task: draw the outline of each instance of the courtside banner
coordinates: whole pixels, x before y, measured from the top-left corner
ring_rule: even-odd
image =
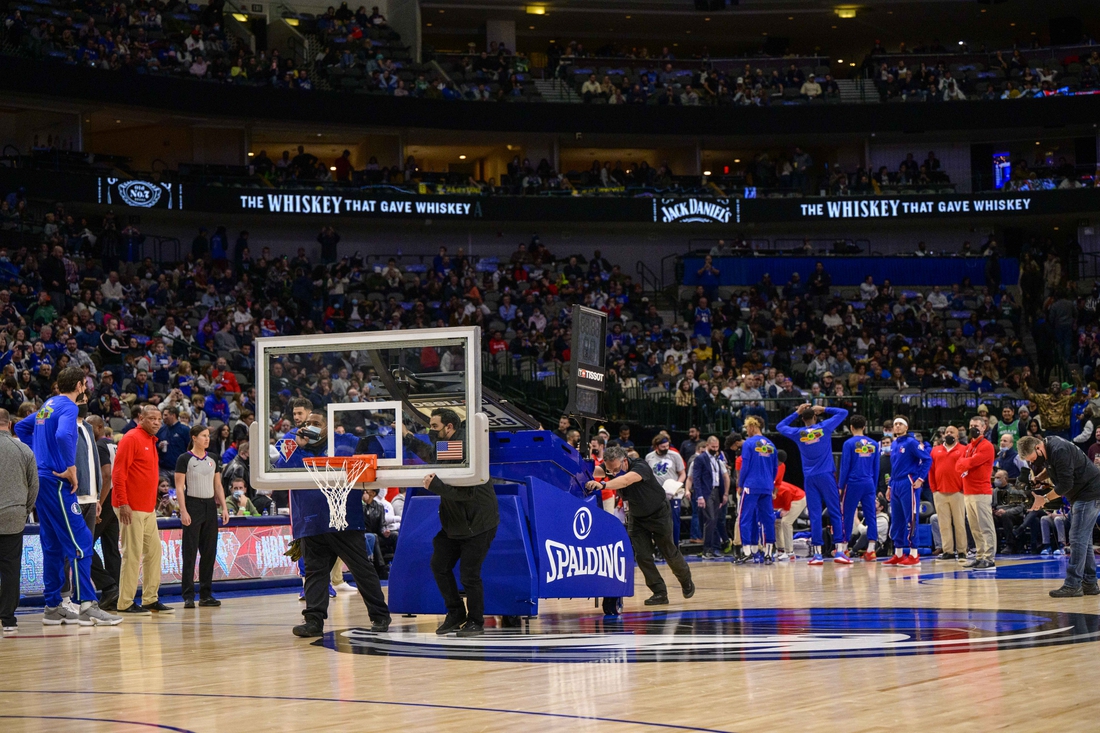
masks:
[[[284,554],[292,538],[290,523],[284,522],[270,525],[248,523],[219,528],[216,560],[213,577],[214,581],[225,580],[267,579],[297,576],[297,566]],[[38,533],[25,534],[21,567],[21,587],[24,595],[39,594],[44,591],[42,551]],[[162,584],[180,582],[182,575],[182,529],[177,520],[164,522],[176,526],[159,529],[162,548]],[[97,540],[94,549],[102,558],[101,541]]]
[[[532,535],[532,546],[535,551],[540,598],[626,597],[633,595],[634,564],[632,546],[621,520],[601,508],[596,493],[583,502],[575,496],[537,478],[529,477],[527,481]]]

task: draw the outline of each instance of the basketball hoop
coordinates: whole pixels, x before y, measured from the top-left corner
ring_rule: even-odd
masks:
[[[327,499],[330,517],[330,527],[339,531],[347,528],[346,508],[348,495],[357,483],[368,483],[376,480],[377,456],[369,454],[362,455],[327,457],[329,456],[303,457],[303,463],[310,475]]]

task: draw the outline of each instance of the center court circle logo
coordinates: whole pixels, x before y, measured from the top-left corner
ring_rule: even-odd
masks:
[[[339,652],[479,661],[573,663],[583,662],[626,663],[705,661],[749,661],[877,657],[1000,651],[1088,642],[1100,640],[1100,615],[1043,611],[875,608],[762,609],[627,613],[613,621],[600,616],[569,617],[554,615],[533,622],[534,634],[495,628],[476,640],[399,630],[377,635],[361,628],[326,635],[323,644]]]
[[[591,511],[586,507],[581,507],[575,514],[573,520],[573,531],[576,538],[582,541],[588,536],[592,528],[593,521]]]

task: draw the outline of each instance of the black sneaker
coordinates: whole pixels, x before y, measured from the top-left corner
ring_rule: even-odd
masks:
[[[957,559],[956,553],[950,553],[944,552],[938,556],[937,560],[953,560]]]
[[[119,614],[148,616],[151,615],[151,611],[147,609],[139,604],[136,603],[126,608],[115,611]]]
[[[1086,595],[1081,587],[1074,588],[1063,585],[1063,586],[1049,592],[1050,597],[1056,598],[1079,597]]]
[[[1100,595],[1100,585],[1083,585],[1082,590],[1083,594],[1087,596],[1096,595]]]
[[[522,628],[522,617],[515,615],[506,615],[501,617],[501,621],[500,628],[517,629]]]
[[[160,613],[174,613],[175,609],[166,605],[158,600],[154,603],[145,607],[150,611]]]
[[[386,633],[391,624],[391,619],[388,618],[382,621],[373,621],[370,629],[372,633]]]
[[[693,581],[689,581],[689,583],[682,587],[683,597],[685,599],[690,599],[695,593],[696,589],[695,585]]]
[[[119,596],[118,589],[104,591],[99,604],[100,609],[107,611],[115,611],[117,608],[117,603]]]
[[[455,614],[448,613],[444,621],[436,630],[436,635],[445,635],[457,631],[466,623],[466,619],[465,615],[459,616]]]
[[[644,605],[648,606],[661,605],[669,605],[669,600],[667,594],[662,594],[656,593],[644,601]]]
[[[203,598],[197,603],[201,607],[221,607],[221,601],[211,596],[212,597]]]
[[[306,638],[319,637],[323,636],[323,623],[313,620],[308,620],[292,629],[292,633],[296,636]]]
[[[483,635],[484,633],[484,628],[483,624],[471,621],[469,621],[458,630],[457,636],[461,638],[468,638]]]
[[[194,598],[185,599],[183,606],[186,609],[192,609],[196,608]]]

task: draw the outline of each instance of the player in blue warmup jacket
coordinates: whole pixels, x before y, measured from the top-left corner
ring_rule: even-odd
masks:
[[[40,540],[43,557],[43,575],[45,610],[43,621],[45,625],[78,624],[84,626],[118,624],[123,619],[99,610],[96,590],[91,579],[93,536],[84,520],[76,495],[77,487],[76,459],[78,434],[77,418],[80,409],[77,403],[87,401],[87,391],[83,369],[79,367],[67,367],[59,373],[57,381],[58,394],[47,399],[40,409],[15,424],[15,433],[22,442],[32,449],[37,463],[40,489],[34,506],[40,525]],[[61,591],[65,583],[65,565],[67,559],[73,570],[73,601],[80,606],[77,613],[62,604]]]
[[[739,524],[742,544],[746,546],[747,555],[753,557],[754,562],[772,563],[775,539],[775,518],[772,498],[778,466],[777,452],[773,443],[762,435],[762,421],[754,415],[744,421],[744,428],[747,438],[742,445],[739,483],[742,489],[739,511]],[[761,524],[764,530],[765,549],[761,555],[756,554]]]
[[[919,565],[919,554],[917,548],[913,547],[919,516],[919,508],[921,489],[931,466],[931,457],[928,447],[908,434],[908,420],[901,415],[894,418],[893,429],[894,433],[891,454],[891,470],[889,486],[891,535],[895,548],[895,555],[884,564],[895,565]]]
[[[306,607],[303,611],[304,623],[293,628],[293,634],[302,637],[322,637],[329,599],[329,576],[335,564],[342,560],[351,572],[368,610],[374,633],[386,632],[390,624],[390,616],[375,567],[366,553],[365,526],[361,490],[350,490],[345,506],[346,528],[340,531],[331,526],[328,500],[319,489],[291,490],[290,511],[293,538],[300,541],[304,566],[304,592]],[[311,412],[299,428],[289,432],[283,439],[293,441],[293,450],[283,442],[279,443],[280,456],[274,463],[274,469],[304,467],[303,457],[328,455],[327,417],[319,412]],[[335,434],[335,455],[353,455],[358,439],[351,435]]]
[[[844,518],[845,539],[850,539],[857,507],[861,507],[864,515],[869,543],[862,559],[871,562],[876,560],[875,551],[878,534],[876,515],[876,488],[879,474],[880,452],[878,443],[863,434],[868,422],[864,416],[854,415],[849,422],[852,435],[843,445],[838,485],[841,493]]]
[[[833,538],[838,547],[833,560],[845,564],[852,563],[846,554],[847,544],[832,451],[832,433],[843,424],[849,412],[842,408],[815,406],[805,403],[797,408],[795,412],[780,422],[777,427],[777,431],[795,442],[800,450],[813,547],[810,565],[821,565],[823,561],[821,553],[823,544],[822,503],[828,509],[832,526]],[[804,424],[800,428],[793,425],[797,418]]]

